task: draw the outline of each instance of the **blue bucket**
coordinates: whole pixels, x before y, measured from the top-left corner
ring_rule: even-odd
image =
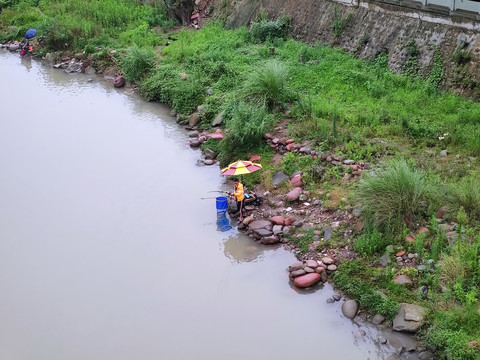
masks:
[[[220,212],[227,211],[228,207],[228,202],[227,197],[217,197],[216,200],[216,206],[217,212]]]

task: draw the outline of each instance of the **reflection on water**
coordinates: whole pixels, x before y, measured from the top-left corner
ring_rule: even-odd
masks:
[[[234,236],[230,236],[227,240],[223,242],[223,248],[225,256],[229,258],[233,263],[238,263],[255,261],[263,259],[264,252],[266,249],[266,247],[258,242],[237,233],[238,234]]]

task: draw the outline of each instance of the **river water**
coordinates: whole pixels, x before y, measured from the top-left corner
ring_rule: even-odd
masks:
[[[226,186],[217,166],[198,166],[199,151],[186,147],[186,134],[169,115],[169,110],[157,104],[145,102],[127,90],[118,90],[101,79],[80,74],[70,75],[0,49],[0,360],[79,360],[184,359],[241,360],[245,359],[288,360],[295,358],[382,359],[393,352],[393,346],[377,347],[374,340],[387,334],[351,321],[342,316],[339,302],[330,305],[325,302],[334,293],[329,284],[315,291],[299,293],[289,285],[286,268],[297,259],[282,248],[264,247],[235,231],[217,231],[215,201],[199,199],[209,192]],[[355,336],[359,329],[366,330],[366,337]]]

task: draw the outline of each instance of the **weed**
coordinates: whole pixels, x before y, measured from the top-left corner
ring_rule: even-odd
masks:
[[[251,98],[259,102],[265,101],[270,109],[282,103],[287,97],[287,91],[288,71],[285,65],[276,60],[273,60],[268,62],[265,66],[252,74],[246,83],[243,90],[246,97]]]
[[[333,18],[333,22],[331,28],[335,38],[339,37],[348,24],[352,17],[350,13],[342,17],[339,13],[338,8],[335,4]]]
[[[155,64],[155,55],[153,50],[142,48],[136,47],[132,47],[121,59],[121,64],[126,80],[130,82],[136,82],[141,80],[146,74],[152,70]]]
[[[372,255],[384,251],[389,242],[386,237],[385,237],[376,229],[367,228],[364,234],[359,237],[355,240],[354,247],[355,251],[361,254],[368,255]]]
[[[457,183],[453,183],[448,186],[445,199],[448,213],[452,216],[458,214],[461,208],[467,217],[475,221],[480,221],[480,180],[477,175],[474,174],[462,179]]]
[[[354,191],[354,197],[360,206],[361,210],[367,221],[381,230],[390,229],[395,229],[400,230],[404,223],[411,225],[424,214],[428,207],[431,194],[429,186],[422,172],[413,168],[404,160],[391,160],[385,169],[362,179],[357,185]]]

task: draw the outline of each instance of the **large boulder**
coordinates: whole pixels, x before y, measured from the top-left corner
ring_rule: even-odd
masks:
[[[261,229],[272,230],[273,225],[272,225],[271,221],[259,219],[261,220],[255,220],[249,224],[249,228],[254,231]]]
[[[421,306],[405,303],[401,303],[400,308],[398,312],[393,321],[393,330],[403,332],[415,332],[423,325],[424,319],[425,309]]]
[[[294,280],[294,285],[297,287],[302,288],[306,288],[311,286],[320,281],[321,277],[321,275],[317,273],[311,273],[296,277]]]
[[[354,300],[346,300],[342,305],[342,312],[344,316],[350,319],[353,319],[356,315],[358,311],[359,307],[358,303]]]

